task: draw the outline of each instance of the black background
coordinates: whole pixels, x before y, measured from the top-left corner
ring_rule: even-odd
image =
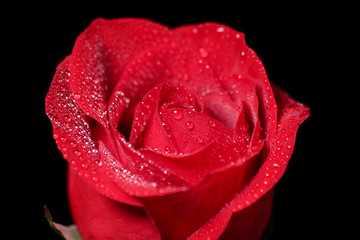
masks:
[[[338,157],[330,144],[341,129],[332,125],[328,119],[335,114],[339,96],[334,93],[341,83],[334,86],[331,81],[340,82],[331,63],[340,59],[335,59],[335,51],[341,51],[336,37],[344,35],[346,21],[337,21],[347,13],[335,7],[329,8],[325,6],[317,7],[311,5],[299,6],[263,6],[260,11],[259,6],[247,7],[230,5],[223,8],[214,5],[211,12],[207,6],[179,8],[176,4],[165,6],[142,6],[141,11],[138,6],[126,7],[117,5],[91,6],[77,9],[59,4],[52,6],[22,6],[25,10],[12,12],[6,20],[4,26],[7,33],[3,49],[11,53],[7,59],[10,67],[4,70],[11,75],[2,81],[12,84],[3,90],[5,94],[10,94],[6,101],[11,113],[4,117],[9,124],[8,139],[9,149],[5,149],[4,153],[11,151],[10,157],[3,155],[6,166],[2,179],[6,186],[6,204],[4,204],[7,219],[2,227],[8,239],[60,239],[52,232],[43,216],[43,207],[45,203],[50,209],[55,221],[67,225],[72,223],[66,195],[66,164],[52,137],[52,130],[50,122],[45,115],[44,100],[57,65],[64,57],[70,54],[76,37],[96,18],[143,17],[173,27],[181,25],[211,21],[222,23],[245,33],[247,44],[254,49],[264,64],[271,82],[275,83],[285,90],[296,99],[310,107],[312,116],[300,126],[293,156],[283,177],[277,185],[272,228],[269,239],[322,239],[326,235],[335,233],[338,220],[334,214],[339,210],[333,202],[343,191],[334,179],[340,177],[341,173],[329,169],[335,165],[332,159]]]

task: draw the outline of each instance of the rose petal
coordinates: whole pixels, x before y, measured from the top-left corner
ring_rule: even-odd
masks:
[[[237,72],[241,68],[240,61],[244,61],[245,57],[243,51],[247,50],[247,47],[245,43],[244,34],[233,30],[227,26],[215,23],[205,23],[203,24],[182,26],[174,29],[175,32],[179,33],[183,36],[191,39],[198,47],[198,51],[214,68],[218,72]],[[204,54],[205,51],[208,54]]]
[[[122,118],[120,118],[120,131],[123,133],[130,128],[132,120],[129,116],[133,116],[136,105],[146,93],[159,84],[166,82],[181,83],[186,87],[191,89],[198,94],[204,95],[211,92],[217,92],[220,90],[218,82],[214,77],[210,66],[205,63],[194,50],[194,47],[191,42],[182,41],[177,38],[173,37],[173,40],[166,45],[165,43],[161,48],[154,47],[147,49],[140,53],[136,57],[128,66],[127,70],[123,73],[114,90],[115,93],[120,92],[128,99],[128,106],[122,113]],[[112,95],[109,102],[112,103],[114,98]]]
[[[198,92],[203,94],[219,89],[216,80],[213,75],[211,68],[194,50],[194,47],[192,43],[188,41],[173,37],[171,44],[165,44],[160,47],[155,47],[144,49],[143,52],[139,53],[133,61],[127,66],[127,70],[119,80],[115,89],[116,90],[121,90],[127,94],[132,98],[139,98],[144,95],[151,89],[161,82],[175,82],[182,83],[186,86],[194,89]]]
[[[211,117],[220,121],[221,122],[230,129],[234,129],[235,126],[239,115],[240,111],[241,108],[232,102],[228,95],[223,93],[224,92],[218,92],[214,93],[206,94],[203,98],[205,103],[205,107],[208,112],[209,112]]]
[[[107,123],[105,119],[108,93],[111,93],[119,78],[123,73],[127,66],[133,59],[136,56],[145,49],[166,43],[171,39],[171,34],[167,27],[155,23],[144,19],[134,19],[129,18],[125,19],[108,20],[100,19],[94,20],[91,24],[77,39],[72,52],[72,61],[70,82],[73,92],[79,97],[78,102],[81,108],[89,115],[105,126]]]
[[[233,132],[233,140],[236,145],[238,145],[238,150],[240,154],[244,154],[245,152],[249,150],[249,148],[251,137],[250,133],[251,133],[250,129],[249,124],[246,120],[245,108],[243,108],[239,115],[236,125]]]
[[[232,199],[246,183],[252,175],[256,173],[259,159],[256,157],[243,161],[243,165],[228,168],[211,174],[198,185],[185,192],[181,192],[160,197],[155,197],[141,198],[141,201],[157,225],[164,239],[185,239],[202,226]]]
[[[238,239],[257,240],[262,239],[264,231],[268,225],[270,220],[273,206],[274,191],[270,191],[251,205],[241,211],[233,213],[231,218],[228,224],[219,239]],[[212,226],[216,226],[216,223],[213,223]]]
[[[77,39],[72,52],[72,63],[70,66],[70,70],[71,74],[69,79],[71,88],[76,97],[76,101],[85,113],[95,119],[105,127],[107,126],[106,111],[106,92],[105,87],[108,81],[107,74],[105,47],[97,28],[95,26],[98,21],[94,21]]]
[[[216,216],[212,218],[205,224],[188,238],[188,240],[203,239],[242,239],[257,240],[261,239],[263,233],[269,221],[271,214],[273,198],[273,191],[272,191],[247,208],[239,212],[233,213],[230,208],[223,208]]]
[[[160,151],[152,151],[153,155],[146,149],[139,150],[145,155],[148,155],[156,164],[192,184],[196,184],[204,178],[208,174],[231,163],[235,163],[239,157],[239,152],[234,150],[236,146],[232,141],[231,131],[214,119],[210,117],[197,112],[192,112],[190,117],[187,110],[182,109],[170,110],[168,111],[163,111],[162,118],[168,128],[167,132],[178,152],[171,152],[171,148]],[[177,111],[183,115],[181,120],[172,119],[173,111]],[[188,123],[192,124],[189,130]],[[156,145],[156,138],[154,142]]]
[[[160,119],[158,107],[159,103],[159,95],[163,88],[162,85],[160,85],[149,91],[146,95],[137,106],[134,115],[134,119],[131,132],[130,139],[130,143],[136,147],[141,149],[148,148],[152,149],[153,148],[162,151],[169,151],[176,152],[176,148],[171,141],[161,119]]]
[[[131,206],[118,202],[112,200],[100,194],[81,179],[72,168],[69,168],[68,175],[68,185],[69,199],[72,215],[75,222],[83,239],[160,239],[160,235],[155,225],[148,217],[144,209],[139,207]]]
[[[231,212],[238,212],[255,203],[260,198],[270,191],[283,174],[292,153],[295,141],[296,132],[299,126],[309,115],[309,109],[301,104],[295,101],[275,86],[273,86],[276,98],[279,108],[279,117],[278,127],[275,136],[270,145],[270,151],[265,161],[250,182],[244,186],[230,203],[226,205],[222,210],[216,213],[211,220],[201,226],[193,235],[194,239],[205,236],[210,236],[214,236],[213,240],[224,231],[225,227],[224,220],[226,223],[231,216]],[[265,219],[261,222],[265,224]],[[248,233],[247,229],[244,233]],[[209,232],[214,231],[209,235]]]
[[[248,117],[250,121],[248,122],[251,124],[251,128],[254,129],[256,125],[259,118],[258,114],[259,108],[259,103],[256,91],[256,84],[252,81],[240,75],[226,74],[224,73],[219,77],[222,88],[226,90],[230,97],[233,102],[245,110],[245,113]]]
[[[91,123],[90,120],[78,105],[69,85],[69,66],[71,61],[71,57],[67,57],[64,61],[60,63],[55,74],[45,101],[46,113],[50,120],[53,126],[54,138],[64,158],[68,161],[78,174],[84,177],[86,182],[102,194],[118,201],[134,205],[141,205],[138,201],[130,197],[123,192],[106,177],[99,165],[101,162],[99,152],[93,139],[90,127]]]
[[[291,97],[275,86],[272,87],[274,91],[279,110],[277,130],[270,142],[270,150],[265,159],[257,174],[252,180],[236,198],[233,202],[235,212],[251,204],[259,197],[273,188],[273,187],[281,177],[285,171],[287,165],[293,151],[297,131],[300,124],[310,115],[307,107],[295,101]]]
[[[196,95],[192,95],[189,91],[179,85],[177,87],[167,84],[161,84],[149,92],[141,101],[136,108],[131,137],[131,143],[143,154],[153,160],[152,162],[157,165],[162,169],[166,169],[185,180],[192,183],[200,181],[207,174],[232,162],[236,162],[239,157],[239,151],[245,151],[232,143],[232,131],[226,127],[220,122],[207,115],[203,110],[205,106],[198,103],[202,101],[197,99]],[[229,149],[229,151],[222,151],[225,149]],[[155,153],[151,154],[148,150]]]
[[[266,155],[266,159],[255,176],[251,180],[234,199],[229,205],[233,210],[234,212],[239,211],[253,203],[267,192],[272,189],[283,174],[293,151],[295,141],[296,133],[300,124],[309,116],[309,109],[303,105],[290,98],[287,94],[283,92],[275,86],[273,86],[274,91],[279,108],[279,121],[277,130],[270,144],[270,152]]]
[[[112,182],[125,192],[132,196],[138,197],[159,196],[187,190],[188,188],[187,184],[180,178],[153,164],[151,159],[146,158],[142,153],[136,150],[118,134],[119,135],[114,136],[118,149],[119,158],[115,158],[112,154],[101,141],[98,142],[102,164],[105,170],[104,170],[108,178],[112,180]]]
[[[236,31],[227,26],[215,23],[203,23],[205,24],[183,26],[175,29],[174,31],[189,39],[197,45],[200,53],[206,50],[206,60],[213,69],[215,74],[220,76],[229,74],[244,77],[255,83],[256,95],[259,101],[259,112],[260,120],[263,125],[265,140],[265,149],[268,149],[268,141],[274,133],[276,129],[277,115],[277,109],[275,99],[263,65],[261,61],[257,56],[255,52],[246,45],[244,34]]]

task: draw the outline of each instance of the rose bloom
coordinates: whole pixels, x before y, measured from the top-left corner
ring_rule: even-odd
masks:
[[[183,26],[173,29],[148,20],[127,18],[111,20],[97,19],[77,38],[72,53],[59,64],[46,98],[46,112],[53,126],[54,138],[65,159],[69,162],[68,173],[68,192],[72,216],[83,239],[260,239],[268,223],[271,213],[275,185],[283,174],[293,151],[296,133],[300,124],[309,116],[309,109],[269,82],[264,66],[254,51],[246,45],[244,34],[221,24],[211,23]]]

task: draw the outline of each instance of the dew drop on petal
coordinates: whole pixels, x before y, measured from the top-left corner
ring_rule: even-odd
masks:
[[[87,163],[82,163],[81,166],[83,169],[88,169],[88,167],[89,167]]]
[[[165,152],[170,153],[171,151],[170,147],[168,146],[165,147]]]
[[[77,94],[75,94],[74,97],[75,100],[79,100],[81,97],[81,95]]]
[[[186,125],[186,128],[190,130],[194,128],[194,126],[193,122],[189,121],[190,122],[186,122],[185,127]]]
[[[200,53],[200,56],[204,58],[206,58],[208,55],[208,51],[206,49],[202,48],[199,49]]]
[[[75,155],[79,157],[82,153],[79,151],[75,151],[77,150],[74,151]]]
[[[172,117],[177,120],[178,120],[182,119],[183,115],[182,112],[180,112],[176,110],[174,110],[172,114]]]

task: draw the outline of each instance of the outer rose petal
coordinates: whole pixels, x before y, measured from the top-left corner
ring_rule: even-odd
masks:
[[[71,210],[73,218],[83,239],[115,239],[113,240],[122,239],[160,239],[160,235],[154,223],[148,218],[144,209],[142,208],[128,205],[114,201],[100,194],[81,179],[71,167],[68,168],[68,192]]]
[[[203,23],[205,24],[183,26],[175,29],[174,31],[181,34],[185,37],[189,39],[198,46],[200,54],[206,52],[206,60],[219,77],[230,75],[237,76],[240,78],[246,78],[255,83],[256,92],[259,102],[259,116],[264,130],[265,140],[265,149],[268,149],[268,141],[272,136],[276,129],[276,119],[277,109],[270,83],[267,77],[265,69],[261,61],[253,50],[246,45],[244,34],[236,31],[227,26],[215,23]]]
[[[211,240],[212,239],[237,239],[256,240],[260,239],[269,221],[271,214],[274,192],[271,191],[249,207],[239,212],[233,214],[230,208],[225,208],[218,214],[208,222],[205,226],[194,233],[187,240],[207,239]],[[218,231],[225,228],[225,232]]]
[[[286,168],[294,147],[296,133],[300,124],[310,115],[307,107],[297,102],[284,92],[275,86],[273,88],[279,109],[278,122],[278,126],[273,139],[271,139],[270,146],[270,151],[266,156],[266,158],[257,173],[245,187],[239,192],[237,196],[210,220],[200,228],[193,235],[195,239],[199,239],[198,236],[203,236],[207,234],[211,228],[214,236],[219,236],[225,229],[226,225],[218,225],[220,221],[230,219],[232,212],[244,211],[253,204],[257,204],[260,198],[270,191],[282,176]]]
[[[168,42],[173,36],[167,27],[153,22],[141,19],[133,19],[129,18],[112,20],[96,19],[90,25],[76,40],[72,53],[72,59],[70,83],[72,90],[79,97],[78,102],[81,108],[90,116],[106,127],[107,123],[106,114],[107,100],[109,96],[124,70],[133,59],[136,56],[144,50]]]
[[[91,136],[90,120],[78,105],[69,85],[69,66],[71,62],[71,57],[67,57],[64,61],[60,63],[55,74],[45,101],[46,112],[53,126],[54,137],[59,149],[62,153],[64,158],[75,168],[79,175],[85,176],[86,181],[94,187],[99,192],[112,199],[134,205],[141,205],[137,200],[127,195],[119,188],[104,174],[103,169],[99,166],[100,158],[98,150],[94,141]]]
[[[252,205],[240,211],[233,214],[224,232],[219,239],[236,239],[257,240],[261,238],[265,229],[267,226],[270,219],[271,214],[273,205],[273,201],[274,191],[270,191]]]

